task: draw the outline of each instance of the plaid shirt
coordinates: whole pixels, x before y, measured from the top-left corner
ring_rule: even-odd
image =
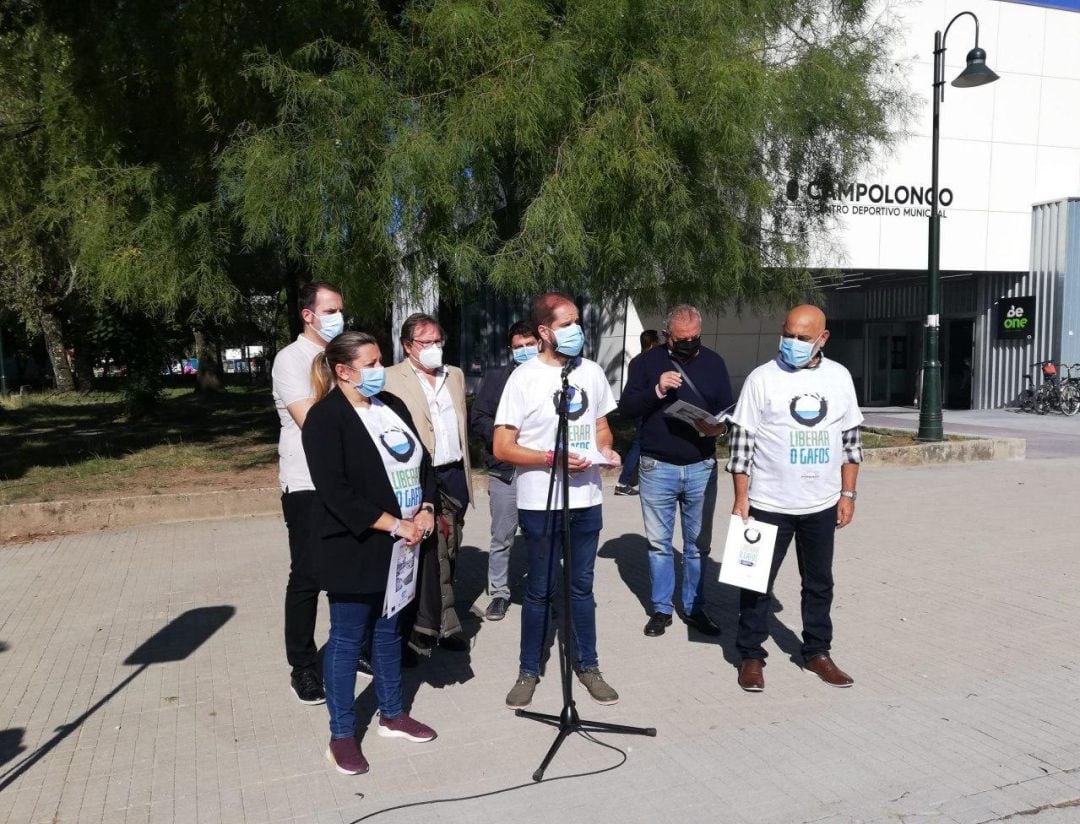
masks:
[[[729,474],[749,474],[753,459],[755,447],[755,441],[753,433],[735,424],[730,424],[729,429],[729,442],[730,456],[725,468]],[[842,439],[845,464],[851,463],[860,464],[863,460],[863,452],[861,440],[861,428],[857,426],[842,432]]]

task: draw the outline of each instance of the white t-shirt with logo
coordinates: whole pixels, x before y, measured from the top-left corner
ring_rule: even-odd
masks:
[[[311,371],[313,360],[324,349],[301,334],[296,340],[281,350],[274,359],[272,369],[272,393],[281,424],[279,439],[279,480],[282,492],[314,491],[301,439],[301,430],[287,409],[290,404],[314,397],[314,389],[311,382]]]
[[[555,448],[558,421],[557,398],[561,390],[562,366],[551,366],[535,357],[514,369],[507,380],[495,417],[495,426],[510,426],[518,430],[517,443],[522,446],[545,452]],[[569,449],[571,453],[597,449],[595,422],[617,408],[607,378],[602,368],[593,361],[582,359],[569,376]],[[548,508],[550,470],[545,467],[518,467],[517,472],[517,506],[524,510],[544,510]],[[570,474],[569,505],[573,510],[602,504],[602,487],[599,468],[594,466],[582,472]],[[562,499],[561,484],[556,482],[551,506],[560,507]]]
[[[412,518],[421,506],[423,493],[420,478],[423,450],[417,438],[399,416],[377,398],[372,398],[370,407],[356,407],[357,414],[377,447],[382,458],[384,470],[397,498],[403,520]]]
[[[746,380],[733,416],[734,422],[754,435],[754,452],[750,472],[749,499],[754,508],[791,514],[808,514],[828,508],[837,502],[841,488],[841,467],[845,460],[841,433],[861,424],[863,420],[850,374],[842,365],[822,357],[819,366],[788,371],[775,359],[755,369]]]

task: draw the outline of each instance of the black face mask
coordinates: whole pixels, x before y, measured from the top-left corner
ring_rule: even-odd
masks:
[[[673,341],[671,345],[671,354],[673,358],[683,363],[687,362],[697,355],[701,345],[700,337],[687,340]]]

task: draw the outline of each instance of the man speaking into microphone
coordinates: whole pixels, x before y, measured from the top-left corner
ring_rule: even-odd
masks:
[[[517,467],[517,502],[520,523],[528,549],[528,571],[522,611],[519,674],[505,701],[512,710],[529,706],[539,678],[549,608],[558,575],[563,533],[562,492],[555,450],[563,376],[568,378],[568,433],[570,558],[572,646],[575,673],[594,700],[601,704],[616,704],[619,695],[605,681],[599,669],[593,590],[594,568],[602,522],[602,487],[599,469],[589,456],[600,456],[612,466],[620,465],[606,417],[616,406],[605,373],[596,362],[580,357],[585,344],[577,307],[568,295],[551,291],[534,299],[531,320],[541,339],[540,355],[518,367],[509,377],[496,413],[493,446],[495,458]]]

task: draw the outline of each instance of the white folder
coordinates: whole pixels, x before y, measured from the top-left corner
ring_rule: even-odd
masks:
[[[777,534],[777,526],[752,519],[745,523],[739,515],[731,515],[719,578],[720,582],[766,594]]]

